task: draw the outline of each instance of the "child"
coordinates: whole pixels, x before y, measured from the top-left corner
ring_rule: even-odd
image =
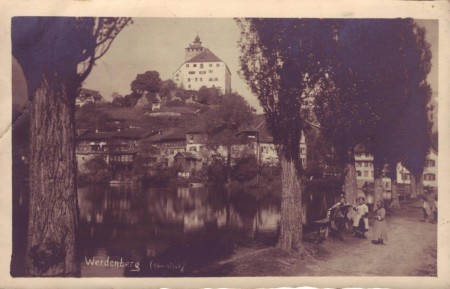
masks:
[[[379,244],[384,244],[384,241],[387,240],[387,228],[385,219],[386,213],[386,212],[384,208],[384,202],[382,201],[378,201],[376,205],[378,207],[375,211],[376,216],[375,217],[374,240],[372,240],[372,243],[376,245]]]
[[[368,221],[367,217],[369,212],[368,207],[365,203],[365,198],[363,197],[359,197],[358,200],[358,206],[353,208],[353,210],[357,212],[354,216],[353,221],[353,236],[357,237],[366,238],[365,233],[369,228],[368,227]]]

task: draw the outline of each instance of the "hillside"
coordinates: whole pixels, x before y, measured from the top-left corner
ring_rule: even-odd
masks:
[[[130,108],[120,107],[116,107],[109,104],[96,104],[88,107],[78,108],[76,112],[76,125],[77,129],[83,129],[109,131],[120,129],[135,128],[161,129],[176,128],[180,129],[195,126],[200,122],[204,113],[210,109],[210,105],[194,104],[187,104],[180,106],[165,106],[158,110],[152,112],[147,109],[135,107]]]

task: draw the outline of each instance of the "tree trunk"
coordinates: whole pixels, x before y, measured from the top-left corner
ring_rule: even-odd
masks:
[[[410,185],[410,198],[417,198],[417,193],[416,182],[416,178],[411,172],[410,177],[411,178]]]
[[[76,185],[75,131],[74,126],[74,101],[75,89],[71,89],[55,76],[50,79],[43,76],[43,79],[37,90],[29,92],[33,95],[31,114],[30,169],[30,193],[27,250],[27,271],[30,276],[80,276],[80,267],[76,254],[78,219],[78,209]]]
[[[422,172],[420,175],[416,177],[416,194],[419,196],[423,196],[424,194],[423,176]]]
[[[355,165],[354,150],[350,149],[348,153],[348,161],[345,165],[344,170],[344,178],[345,196],[347,201],[351,204],[355,204],[356,202],[358,192],[357,181],[357,177]]]
[[[374,201],[373,199],[374,208],[376,208],[376,205],[378,201],[383,200],[383,193],[384,191],[383,180],[381,176],[378,176],[374,181]]]
[[[391,208],[400,208],[400,205],[398,191],[397,182],[395,178],[391,178],[391,183],[392,197],[392,201],[390,205]]]
[[[383,196],[384,190],[383,180],[382,165],[378,165],[374,160],[374,201],[373,199],[374,208],[376,208],[376,205],[378,201],[383,200]]]
[[[285,157],[282,152],[280,157],[282,173],[282,187],[281,210],[281,224],[279,240],[276,247],[284,251],[294,251],[301,252],[303,251],[302,238],[303,229],[302,220],[302,200],[301,181],[297,174],[297,172],[294,161]]]
[[[227,165],[226,163],[227,169],[227,181],[226,188],[227,186],[226,201],[226,224],[228,227],[231,223],[231,198],[230,200],[231,194],[231,146],[228,146],[227,149]]]

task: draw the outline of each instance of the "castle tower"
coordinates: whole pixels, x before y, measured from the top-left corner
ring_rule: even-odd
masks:
[[[187,61],[191,59],[199,54],[205,50],[205,48],[201,46],[202,42],[200,41],[200,37],[197,35],[195,39],[192,44],[189,44],[189,47],[185,48],[185,61]]]

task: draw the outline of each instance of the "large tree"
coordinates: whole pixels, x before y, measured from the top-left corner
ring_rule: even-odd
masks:
[[[75,129],[74,123],[75,97],[82,82],[90,73],[96,60],[105,54],[118,34],[132,19],[126,18],[85,18],[63,17],[13,17],[12,22],[12,53],[22,67],[27,82],[31,113],[30,138],[30,160],[29,187],[30,191],[26,270],[29,276],[80,276],[80,267],[77,257],[78,208],[76,186]]]
[[[295,251],[302,253],[304,249],[302,242],[303,229],[302,224],[302,187],[301,183],[302,169],[300,158],[300,141],[302,130],[304,126],[304,119],[300,111],[302,105],[321,84],[326,77],[328,53],[332,47],[333,31],[331,21],[316,19],[240,19],[236,20],[242,31],[239,43],[241,54],[240,60],[241,72],[252,92],[256,94],[265,113],[268,129],[274,140],[281,163],[282,173],[281,229],[277,247],[286,251]]]
[[[138,74],[133,82],[132,80],[131,86],[132,94],[138,98],[143,97],[147,97],[148,101],[152,102],[155,100],[156,94],[160,92],[161,85],[161,81],[160,77],[159,72],[155,71],[147,71],[142,74]]]
[[[418,117],[421,113],[408,111],[408,107],[412,105],[412,92],[423,95],[418,87],[428,72],[419,69],[421,65],[427,65],[426,54],[423,45],[418,43],[416,25],[409,19],[370,19],[366,20],[342,20],[336,22],[336,48],[333,61],[333,68],[330,73],[331,83],[330,89],[318,97],[316,103],[316,111],[326,135],[331,139],[345,167],[346,194],[349,201],[355,201],[356,177],[354,165],[354,147],[361,144],[374,155],[375,189],[375,201],[381,198],[383,169],[386,163],[392,166],[402,159],[402,155],[407,147],[411,147],[405,135],[405,127],[399,128],[399,117]],[[420,118],[421,126],[424,121]]]

